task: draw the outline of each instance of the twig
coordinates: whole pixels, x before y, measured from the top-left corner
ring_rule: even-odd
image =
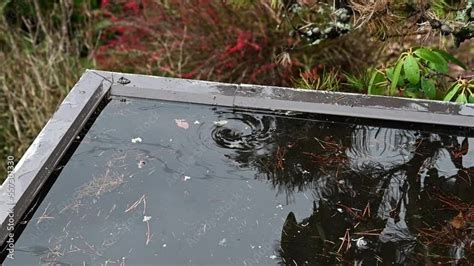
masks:
[[[151,236],[152,238],[150,227],[148,219],[147,221],[145,221],[147,225],[146,240],[145,244],[148,245],[151,240]]]
[[[144,207],[143,212],[144,215],[146,212],[146,197],[144,193],[137,201],[132,204],[129,208],[124,211],[126,213],[136,208],[139,204],[143,202]]]

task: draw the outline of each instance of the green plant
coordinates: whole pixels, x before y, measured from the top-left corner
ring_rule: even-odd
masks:
[[[458,80],[452,84],[443,100],[446,101],[450,101],[455,98],[455,102],[464,104],[467,103],[474,103],[474,79],[466,80],[468,79],[460,79]]]
[[[298,88],[317,90],[337,91],[340,87],[340,70],[335,68],[329,69],[323,68],[321,72],[315,69],[301,73],[299,78],[294,81],[294,86]]]
[[[372,91],[368,92],[368,88],[375,88],[376,86],[371,85],[372,78],[376,70],[372,69],[368,69],[370,70],[359,72],[358,74],[354,74],[346,73],[344,75],[346,80],[345,85],[348,87],[350,92],[350,88],[354,88],[358,90],[358,92],[365,93],[374,94],[378,94]],[[383,80],[383,75],[382,78]]]
[[[442,96],[444,84],[446,84],[446,79],[455,81],[450,87],[449,92],[443,100],[450,101],[457,93],[459,89],[465,97],[460,96],[459,101],[456,97],[456,102],[469,102],[470,95],[466,96],[472,86],[470,81],[462,78],[458,79],[449,75],[449,63],[456,65],[465,70],[466,66],[459,60],[450,54],[443,50],[420,47],[403,52],[393,66],[387,68],[383,70],[372,71],[372,77],[368,87],[368,94],[383,94],[393,96],[395,95],[416,98],[436,99]]]

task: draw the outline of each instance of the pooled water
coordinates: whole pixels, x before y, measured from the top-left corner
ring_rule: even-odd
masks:
[[[474,138],[472,134],[461,131],[443,132],[429,132],[419,129],[357,124],[352,121],[326,121],[305,115],[289,116],[216,107],[127,98],[126,103],[114,97],[99,116],[61,172],[16,243],[15,260],[6,259],[4,265],[211,265],[323,265],[345,263],[371,265],[393,263],[399,264],[466,263],[473,261]]]

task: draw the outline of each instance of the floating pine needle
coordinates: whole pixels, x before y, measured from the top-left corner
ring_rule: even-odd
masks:
[[[128,208],[125,210],[125,214],[126,213],[134,209],[141,203],[143,203],[143,215],[145,215],[146,211],[146,197],[144,193],[141,197]]]

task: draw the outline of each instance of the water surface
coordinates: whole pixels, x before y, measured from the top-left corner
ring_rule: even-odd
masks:
[[[61,173],[16,243],[15,260],[5,260],[6,265],[319,265],[342,263],[370,265],[393,263],[403,265],[438,263],[466,264],[473,261],[474,138],[462,132],[452,135],[413,129],[389,128],[343,122],[336,122],[207,106],[134,99],[113,98],[99,116]]]

